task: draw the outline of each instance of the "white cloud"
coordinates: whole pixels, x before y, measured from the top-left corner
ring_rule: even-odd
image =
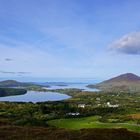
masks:
[[[129,54],[136,55],[134,54],[140,55],[140,32],[132,32],[134,33],[130,33],[125,35],[119,39],[113,42],[110,47],[112,51],[113,50],[121,53],[127,54]]]

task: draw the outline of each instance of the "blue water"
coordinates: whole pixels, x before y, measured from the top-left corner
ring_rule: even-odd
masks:
[[[64,100],[70,98],[70,96],[64,94],[56,93],[58,92],[53,93],[55,92],[42,92],[32,91],[28,91],[26,94],[22,95],[11,96],[5,97],[0,97],[0,101],[4,101],[17,102],[36,102],[53,101],[57,101]],[[77,81],[73,79],[73,82],[71,78],[71,81],[68,80],[67,82],[59,82],[63,79],[60,80],[60,79],[57,81],[53,81],[53,80],[49,82],[45,83],[41,83],[39,84],[46,86],[44,85],[49,85],[50,87],[46,89],[62,89],[73,88],[82,89],[84,91],[99,91],[98,89],[94,89],[90,88],[87,87],[88,84],[92,84],[89,82],[89,78],[87,81],[87,79],[79,80],[80,81],[79,83],[77,79]],[[96,82],[91,82],[94,83]]]
[[[15,80],[22,82],[35,82],[39,83],[52,82],[58,82],[73,83],[83,83],[92,84],[97,83],[102,81],[104,79],[89,78],[71,78],[73,77],[65,78],[58,78],[42,77],[38,78],[40,77],[36,78],[38,77],[17,77],[13,76],[15,77],[6,77],[4,78],[0,77],[0,81],[7,80],[12,80],[10,79]]]
[[[90,88],[87,87],[88,84],[82,83],[53,83],[51,84],[47,84],[51,86],[50,87],[46,89],[61,89],[74,88],[81,89],[85,91],[100,91],[98,89]]]
[[[17,102],[35,102],[33,103],[37,102],[50,101],[57,101],[66,99],[70,98],[70,96],[63,94],[62,94],[55,92],[42,92],[28,91],[26,94],[22,95],[10,96],[4,97],[0,97],[0,101],[4,101]]]

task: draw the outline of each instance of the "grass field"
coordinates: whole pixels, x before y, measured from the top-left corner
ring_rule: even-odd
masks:
[[[60,119],[52,120],[48,122],[49,125],[54,126],[60,128],[78,129],[85,128],[127,128],[127,129],[135,131],[140,132],[140,125],[129,123],[102,123],[98,121],[99,117],[100,116],[93,116],[91,117],[78,118],[66,119]]]

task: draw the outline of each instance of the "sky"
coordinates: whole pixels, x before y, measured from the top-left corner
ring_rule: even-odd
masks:
[[[58,78],[75,77],[83,78],[104,79],[128,72],[134,73],[140,75],[140,16],[140,0],[0,0],[0,78],[18,78],[23,79],[32,77],[45,78],[49,77]]]

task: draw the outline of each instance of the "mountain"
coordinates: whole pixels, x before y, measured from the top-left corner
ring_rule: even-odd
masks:
[[[127,74],[123,74],[118,76],[102,82],[95,85],[88,85],[88,87],[102,89],[100,90],[107,91],[122,91],[135,92],[139,92],[140,90],[140,77],[132,73],[125,73]]]
[[[42,85],[35,83],[31,82],[33,83],[29,82],[21,82],[13,80],[4,80],[6,81],[1,81],[0,83],[0,87],[9,87],[7,88],[12,87],[32,87],[30,86],[37,87],[44,87]]]
[[[127,74],[123,74],[118,76],[105,81],[103,82],[120,82],[124,81],[129,82],[135,82],[140,81],[140,77],[132,73],[125,73]]]
[[[26,84],[24,83],[13,80],[4,80],[6,81],[1,81],[0,83],[0,87],[15,87],[24,86]]]

